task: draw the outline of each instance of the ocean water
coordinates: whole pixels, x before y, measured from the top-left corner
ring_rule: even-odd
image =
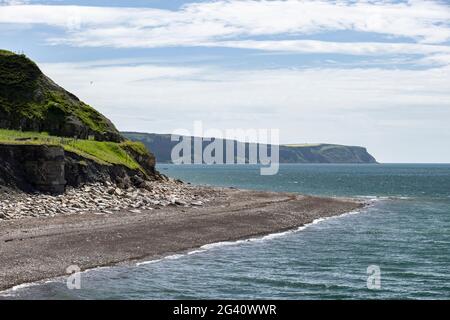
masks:
[[[195,184],[205,184],[333,196],[349,196],[370,199],[372,204],[361,211],[316,222],[297,231],[246,241],[209,245],[188,254],[176,255],[160,260],[134,266],[97,269],[81,274],[81,290],[68,290],[64,277],[3,293],[3,297],[37,299],[293,299],[450,299],[450,165],[404,164],[383,164],[379,165],[282,165],[277,176],[260,176],[258,166],[187,166],[159,165],[159,171]],[[367,289],[369,265],[380,269],[380,285],[378,289]]]

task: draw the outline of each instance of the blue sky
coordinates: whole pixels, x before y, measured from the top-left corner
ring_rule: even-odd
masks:
[[[194,120],[202,120],[205,127],[220,129],[247,128],[280,128],[281,143],[322,142],[366,146],[381,162],[450,162],[450,131],[447,126],[450,119],[450,1],[401,1],[375,0],[358,1],[354,0],[326,1],[307,0],[269,1],[246,0],[226,1],[176,1],[148,0],[122,1],[42,1],[0,0],[0,48],[23,52],[36,61],[44,72],[57,82],[111,118],[121,130],[168,133],[180,128],[192,129]]]

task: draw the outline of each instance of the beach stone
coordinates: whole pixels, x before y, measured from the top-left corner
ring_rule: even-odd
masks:
[[[68,187],[65,193],[57,195],[38,193],[30,193],[4,188],[0,189],[0,221],[30,217],[39,217],[63,215],[82,214],[90,212],[94,214],[119,214],[129,212],[140,213],[144,210],[152,210],[171,205],[183,207],[200,206],[213,199],[216,195],[211,189],[205,190],[201,187],[192,186],[185,184],[180,184],[172,180],[163,182],[159,181],[147,182],[145,188],[138,188],[132,187],[125,190],[116,185],[109,183],[86,184],[78,188]]]
[[[176,199],[174,203],[177,205],[184,206],[188,204],[184,201],[179,199]]]

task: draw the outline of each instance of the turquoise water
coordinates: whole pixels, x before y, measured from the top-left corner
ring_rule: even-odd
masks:
[[[288,191],[319,195],[360,197],[374,200],[371,206],[356,213],[328,219],[308,226],[303,230],[257,240],[208,247],[187,255],[179,255],[139,266],[99,269],[82,274],[82,290],[67,290],[64,278],[6,293],[8,297],[43,299],[55,298],[96,299],[263,299],[271,298],[296,299],[450,299],[450,165],[386,165],[282,165],[277,176],[260,176],[258,166],[186,166],[160,165],[159,169],[165,174],[195,183],[281,191]],[[373,291],[367,288],[367,267],[374,264],[380,268],[381,288]]]

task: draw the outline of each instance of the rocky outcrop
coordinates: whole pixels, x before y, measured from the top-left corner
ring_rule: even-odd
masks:
[[[28,191],[37,190],[52,193],[60,193],[64,192],[67,181],[65,179],[65,158],[64,151],[61,147],[41,145],[0,145],[0,174],[1,184],[13,187],[17,187],[23,190]]]
[[[155,156],[153,154],[146,152],[141,152],[129,146],[125,145],[124,148],[127,152],[143,169],[147,173],[152,175],[157,174],[156,169],[155,171],[156,160]]]
[[[156,172],[154,165],[147,168],[141,168],[144,170],[134,170],[122,165],[116,165],[112,164],[108,165],[98,163],[89,159],[80,156],[75,153],[66,151],[65,154],[65,177],[69,186],[77,187],[87,183],[103,182],[107,181],[117,185],[122,188],[127,188],[131,186],[141,187],[146,181],[155,180],[160,180],[161,176],[160,174]]]
[[[82,157],[75,153],[66,151],[61,146],[35,145],[0,145],[0,184],[30,192],[37,191],[56,194],[63,193],[67,186],[78,187],[88,183],[109,182],[124,188],[133,186],[142,187],[147,182],[153,180],[164,180],[163,176],[156,172],[154,166],[154,158],[150,157],[146,161],[144,155],[140,159],[147,168],[137,169],[131,169],[123,165],[101,164],[89,159]]]

